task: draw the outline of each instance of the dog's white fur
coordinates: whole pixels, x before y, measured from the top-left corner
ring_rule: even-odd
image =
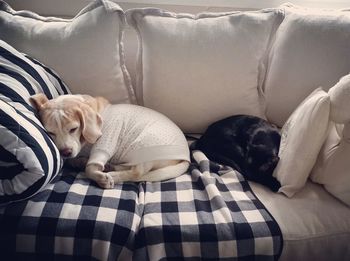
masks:
[[[127,181],[160,181],[176,177],[186,172],[189,165],[188,161],[172,160],[158,160],[139,164],[132,166],[109,166],[110,171],[104,172],[105,168],[95,164],[86,165],[88,158],[75,158],[86,143],[94,144],[101,135],[102,120],[100,113],[109,103],[106,99],[99,97],[94,98],[88,95],[63,95],[50,100],[43,94],[38,94],[31,97],[30,101],[38,111],[40,119],[44,126],[56,145],[63,157],[69,160],[70,164],[76,167],[85,167],[85,175],[89,178],[97,182],[100,187],[105,188],[113,188],[115,183]]]

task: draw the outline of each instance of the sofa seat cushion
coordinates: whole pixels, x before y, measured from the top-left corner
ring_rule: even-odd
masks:
[[[204,13],[196,15],[186,14],[177,14],[158,9],[146,8],[148,9],[134,9],[127,12],[127,20],[136,30],[140,40],[137,70],[136,96],[142,104],[165,114],[181,127],[183,131],[190,133],[202,133],[210,123],[233,114],[247,114],[264,117],[263,102],[260,89],[262,78],[265,73],[265,59],[270,40],[282,18],[281,10],[277,9],[271,9],[253,12],[213,13]]]
[[[308,181],[298,194],[292,198],[288,198],[281,194],[272,192],[261,185],[250,181],[250,186],[259,199],[269,210],[279,224],[282,232],[284,241],[283,251],[279,261],[304,260],[339,260],[346,261],[350,255],[350,249],[348,243],[350,239],[350,208],[335,198],[324,189],[321,185]]]

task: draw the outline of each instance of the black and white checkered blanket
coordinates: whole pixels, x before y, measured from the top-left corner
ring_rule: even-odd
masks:
[[[211,162],[199,151],[192,152],[193,161],[188,172],[178,178],[162,182],[125,183],[116,185],[114,189],[104,190],[80,175],[65,173],[58,177],[44,190],[29,200],[13,204],[0,209],[0,255],[8,260],[189,260],[277,260],[282,250],[282,236],[277,223],[251,191],[248,183],[241,175],[230,168],[217,165]]]

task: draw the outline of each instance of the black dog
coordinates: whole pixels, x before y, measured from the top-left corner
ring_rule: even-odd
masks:
[[[210,125],[204,134],[195,144],[195,148],[204,152],[209,159],[218,163],[230,166],[239,172],[249,180],[257,182],[268,187],[273,191],[278,191],[281,185],[272,175],[273,172],[279,160],[278,154],[281,136],[279,130],[275,126],[260,118],[254,116],[242,115],[235,115],[216,122]]]

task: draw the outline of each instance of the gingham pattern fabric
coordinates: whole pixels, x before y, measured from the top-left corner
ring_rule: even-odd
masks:
[[[277,260],[282,250],[282,237],[278,224],[254,195],[247,182],[241,175],[230,168],[221,166],[208,161],[204,154],[195,150],[192,154],[192,163],[188,172],[178,178],[160,182],[151,182],[117,184],[115,188],[110,190],[103,190],[80,175],[76,177],[70,173],[57,177],[55,182],[28,201],[19,202],[0,209],[0,252],[2,256],[9,256],[13,260],[73,260],[112,260]]]

